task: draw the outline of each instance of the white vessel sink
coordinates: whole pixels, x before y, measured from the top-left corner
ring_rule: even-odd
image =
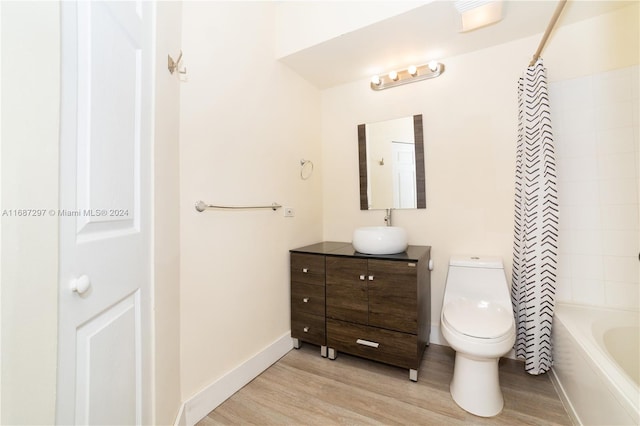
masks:
[[[406,232],[403,228],[391,226],[373,226],[369,227],[362,227],[354,229],[352,244],[356,251],[366,254],[392,254],[401,253],[405,251],[408,245],[408,237]]]

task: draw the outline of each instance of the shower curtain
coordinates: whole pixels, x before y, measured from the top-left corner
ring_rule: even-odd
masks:
[[[525,359],[525,370],[531,374],[540,374],[549,370],[552,364],[551,341],[551,330],[555,299],[556,277],[558,250],[558,204],[556,184],[556,167],[545,69],[541,58],[536,63],[528,68],[518,82],[519,119],[516,158],[514,249],[512,284],[512,300],[516,324],[516,341],[514,347],[517,357]]]

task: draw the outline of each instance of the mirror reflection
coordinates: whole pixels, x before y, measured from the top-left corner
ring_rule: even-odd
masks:
[[[405,209],[426,208],[424,156],[422,115],[416,115],[381,122],[358,125],[359,166],[360,174],[360,210],[383,209]]]

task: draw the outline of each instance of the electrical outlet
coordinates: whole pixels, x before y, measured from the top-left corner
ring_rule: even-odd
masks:
[[[284,216],[287,217],[293,217],[295,216],[295,212],[293,208],[291,207],[284,207]]]

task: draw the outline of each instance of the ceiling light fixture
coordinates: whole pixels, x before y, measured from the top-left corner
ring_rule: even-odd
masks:
[[[407,70],[395,71],[388,72],[388,75],[374,75],[371,79],[370,87],[373,90],[379,91],[388,88],[433,78],[437,77],[443,73],[445,69],[444,64],[432,60],[428,65],[415,66],[413,65],[409,66]]]
[[[461,17],[461,28],[460,32],[468,32],[497,22],[502,19],[502,0],[459,0],[454,2],[454,5]]]

